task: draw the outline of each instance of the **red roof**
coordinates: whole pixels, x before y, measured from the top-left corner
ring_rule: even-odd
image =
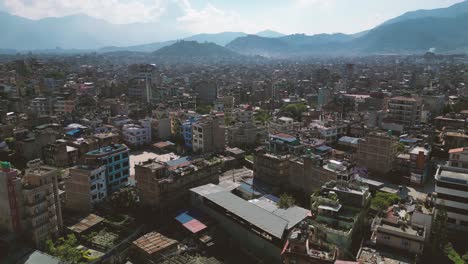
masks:
[[[457,153],[465,151],[464,150],[463,146],[462,148],[458,148],[452,149],[449,150],[449,153]]]
[[[279,134],[275,134],[274,136],[282,138],[295,138],[294,136],[284,133],[277,133]]]
[[[198,233],[198,232],[203,230],[208,227],[199,221],[195,219],[194,219],[182,225],[193,233]]]

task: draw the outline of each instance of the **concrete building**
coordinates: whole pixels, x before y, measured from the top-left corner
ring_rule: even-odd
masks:
[[[61,204],[59,195],[58,180],[58,170],[55,168],[41,165],[38,161],[28,163],[29,166],[22,180],[23,184],[23,190],[22,190],[24,206],[24,212],[26,219],[23,228],[24,232],[28,234],[30,238],[38,248],[43,248],[47,239],[51,237],[57,237],[63,228]]]
[[[266,132],[265,128],[256,125],[250,122],[245,123],[238,123],[232,126],[226,128],[227,137],[228,145],[232,147],[247,147],[254,146],[262,142],[266,137]]]
[[[369,171],[380,174],[386,174],[390,172],[393,167],[395,158],[397,153],[397,142],[396,138],[386,133],[371,132],[363,139],[359,140],[357,154],[357,165],[360,167],[367,168]]]
[[[267,153],[263,154],[258,154],[254,156],[254,177],[264,182],[273,186],[280,186],[289,182],[289,177],[290,155],[275,155]]]
[[[69,178],[65,181],[65,186],[67,194],[66,207],[72,210],[86,213],[90,213],[94,205],[99,203],[107,198],[106,171],[106,166],[93,167],[95,166],[78,165],[69,169]]]
[[[31,100],[31,106],[30,104],[31,110],[31,111],[39,116],[43,116],[50,115],[51,113],[51,108],[50,101],[46,98],[42,97],[38,97]]]
[[[140,146],[150,144],[152,140],[152,134],[151,119],[144,119],[139,121],[137,124],[129,124],[123,125],[122,130],[122,136],[125,143],[131,146]]]
[[[293,118],[285,117],[281,117],[274,120],[269,123],[269,127],[270,133],[289,133],[293,134],[297,132],[300,128],[301,127],[301,123],[299,122],[295,122]]]
[[[348,124],[341,122],[333,122],[329,121],[315,120],[309,126],[310,135],[315,138],[322,139],[328,144],[333,144],[337,142],[339,138],[346,135],[348,128]]]
[[[431,151],[430,151],[429,147],[425,147],[415,146],[410,149],[407,153],[402,153],[397,156],[396,161],[396,169],[404,174],[404,178],[405,182],[413,185],[420,186],[426,182],[427,178],[427,174],[429,169],[430,163],[429,164]]]
[[[448,215],[448,226],[452,231],[461,232],[459,231],[468,232],[468,170],[462,167],[440,166],[438,167],[435,177],[436,182],[435,191],[437,195],[436,203],[445,207]],[[458,157],[454,155],[462,155],[451,153],[451,160]],[[459,165],[458,161],[451,161],[451,164],[455,165]]]
[[[0,181],[0,227],[10,232],[16,233],[20,233],[22,230],[22,224],[21,220],[23,217],[23,209],[22,186],[20,175],[18,170],[12,168],[10,162],[1,162]]]
[[[189,189],[198,186],[210,183],[218,183],[218,179],[221,168],[221,160],[217,159],[204,160],[200,159],[196,160],[192,160],[187,157],[183,157],[178,159],[162,162],[154,160],[149,160],[135,165],[135,171],[136,187],[139,191],[141,202],[146,205],[155,210],[169,210],[183,204],[188,201],[188,197]]]
[[[60,97],[56,99],[55,103],[54,101],[53,109],[55,114],[59,114],[63,115],[66,114],[70,114],[75,111],[75,108],[76,104],[74,100],[70,100]]]
[[[130,166],[129,161],[129,149],[126,145],[122,144],[115,144],[109,146],[91,151],[85,154],[85,164],[91,166],[106,166],[106,189],[109,194],[123,187],[128,185],[129,171]]]
[[[67,140],[59,139],[52,143],[47,144],[42,150],[42,154],[43,160],[46,165],[63,168],[67,167],[73,164],[77,159],[73,160],[73,154],[69,157],[67,149],[71,147],[67,147]]]
[[[396,123],[403,124],[406,128],[410,128],[421,123],[422,100],[420,98],[404,97],[400,96],[398,97],[393,97],[388,100],[388,118],[396,122]]]
[[[197,95],[197,104],[202,105],[211,105],[214,103],[217,98],[217,85],[215,81],[216,80],[209,80],[205,79],[203,80],[197,81],[193,83],[193,89],[194,91]]]
[[[199,120],[192,125],[192,129],[193,137],[192,141],[193,149],[196,152],[206,153],[215,152],[220,152],[224,150],[225,146],[225,129],[222,125],[224,121],[219,118],[215,117],[211,117],[209,118],[204,118]]]
[[[184,139],[185,148],[186,146],[188,149],[192,149],[193,147],[193,125],[196,121],[200,119],[200,117],[198,116],[190,116],[186,121],[182,123],[182,135]]]
[[[190,190],[191,205],[216,220],[219,226],[227,234],[234,245],[241,248],[244,252],[256,258],[259,262],[268,263],[281,263],[281,251],[289,233],[292,230],[308,217],[310,211],[296,206],[289,207],[288,209],[281,209],[272,201],[264,197],[258,199],[247,201],[235,195],[219,186],[211,184],[207,184]]]

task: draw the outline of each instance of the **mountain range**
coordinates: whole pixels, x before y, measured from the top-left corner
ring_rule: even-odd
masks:
[[[251,35],[241,32],[225,32],[214,34],[200,34],[189,36],[187,32],[172,30],[169,21],[163,18],[157,23],[142,23],[118,25],[83,15],[76,15],[57,18],[49,18],[38,20],[32,20],[0,12],[0,32],[2,36],[0,43],[0,53],[11,53],[13,48],[20,51],[37,50],[46,50],[50,52],[64,52],[74,49],[79,49],[83,52],[87,51],[108,52],[126,51],[139,52],[152,52],[161,50],[160,57],[164,52],[168,55],[173,51],[163,48],[173,46],[172,50],[184,53],[184,49],[193,52],[194,47],[204,49],[198,55],[209,56],[216,54],[228,57],[237,53],[245,55],[259,55],[269,57],[282,57],[316,55],[351,55],[374,54],[400,54],[421,53],[433,48],[438,52],[468,52],[468,0],[449,7],[431,10],[420,10],[409,12],[389,20],[370,30],[353,34],[321,34],[311,35],[299,34],[287,35],[267,30]],[[163,36],[172,36],[174,40],[154,42]],[[211,42],[212,45],[196,46],[193,41],[200,43]],[[145,44],[132,43],[135,38]],[[180,38],[181,34],[189,37]]]

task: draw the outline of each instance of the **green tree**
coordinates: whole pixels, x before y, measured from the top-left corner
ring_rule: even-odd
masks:
[[[380,212],[381,211],[386,209],[390,206],[396,203],[400,200],[399,196],[395,194],[383,192],[377,192],[375,196],[375,197],[372,198],[371,203],[371,208],[376,210]]]
[[[453,247],[451,243],[447,243],[444,249],[444,252],[449,259],[455,264],[466,264],[466,260],[463,258],[466,256],[461,257],[456,251]]]
[[[269,122],[271,120],[271,116],[267,111],[261,110],[255,114],[255,120],[259,122],[264,126],[266,126]]]
[[[201,106],[197,106],[196,111],[198,114],[202,115],[209,114],[211,111],[212,107],[208,105],[199,105]]]
[[[286,209],[294,205],[295,204],[295,200],[292,196],[285,193],[281,195],[279,200],[278,203],[279,208]]]
[[[299,103],[295,104],[292,104],[286,105],[281,108],[281,112],[282,112],[293,118],[297,120],[301,120],[302,114],[303,112],[307,111],[307,106],[303,103]]]
[[[55,256],[59,258],[64,261],[71,263],[79,263],[82,257],[82,251],[77,248],[78,242],[74,234],[69,234],[66,239],[62,237],[58,239],[58,241],[54,244],[49,238],[46,242],[46,250],[49,255]]]
[[[437,209],[432,229],[432,239],[431,244],[432,252],[440,252],[445,249],[446,246],[448,242],[447,235],[446,227],[448,218],[447,213],[447,211],[444,205],[439,205]]]

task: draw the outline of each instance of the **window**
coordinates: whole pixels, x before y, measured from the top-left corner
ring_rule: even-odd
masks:
[[[117,161],[121,159],[120,155],[116,155],[114,158],[114,161]]]
[[[123,163],[123,167],[128,167],[129,166],[129,162],[127,161]]]
[[[410,244],[408,240],[404,239],[402,239],[401,243],[402,241],[402,246],[406,248],[410,246]]]
[[[97,195],[93,195],[92,198],[92,200],[95,200],[97,197]]]
[[[459,154],[453,154],[452,157],[452,159],[458,160],[459,158]]]
[[[96,188],[96,185],[92,185],[90,189],[93,190],[97,189]]]
[[[114,167],[115,170],[119,170],[121,168],[121,164],[116,164]]]
[[[453,224],[457,223],[456,222],[456,219],[448,217],[447,222]]]
[[[453,167],[458,167],[458,162],[451,162]]]
[[[388,235],[382,235],[382,238],[388,240],[390,239],[390,236]]]

